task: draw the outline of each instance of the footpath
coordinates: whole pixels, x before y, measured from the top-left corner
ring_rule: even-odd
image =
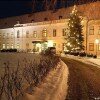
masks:
[[[68,74],[69,74],[67,66],[63,61],[59,61],[61,62],[58,64],[56,69],[50,71],[49,73],[43,82],[41,82],[41,84],[37,87],[34,88],[33,90],[34,90],[32,94],[27,94],[29,93],[25,94],[25,95],[23,99],[24,100],[65,100],[66,98],[68,87],[67,83],[68,81]]]

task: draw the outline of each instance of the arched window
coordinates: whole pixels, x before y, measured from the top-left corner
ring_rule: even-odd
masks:
[[[20,38],[20,31],[18,29],[17,34],[17,38]]]

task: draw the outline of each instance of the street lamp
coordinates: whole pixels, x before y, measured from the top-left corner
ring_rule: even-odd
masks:
[[[95,40],[96,44],[96,55],[97,57],[97,52],[99,40],[97,39]]]

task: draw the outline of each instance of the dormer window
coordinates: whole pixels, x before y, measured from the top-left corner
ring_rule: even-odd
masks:
[[[32,19],[31,22],[32,24],[34,21],[34,19]]]
[[[48,18],[44,18],[44,21],[48,21]]]
[[[20,24],[20,21],[17,21],[17,24]]]
[[[62,19],[62,16],[59,16],[59,19]]]

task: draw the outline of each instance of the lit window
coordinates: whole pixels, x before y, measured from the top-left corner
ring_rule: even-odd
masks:
[[[7,49],[9,49],[9,43],[7,43]]]
[[[5,33],[3,33],[3,38],[5,38]]]
[[[18,29],[17,34],[17,38],[20,38],[20,31]]]
[[[26,34],[26,38],[29,38],[29,31],[27,31]]]
[[[42,36],[45,37],[47,36],[47,29],[44,28],[43,31]]]
[[[64,50],[65,52],[66,48],[66,43],[63,43],[62,46],[62,50]]]
[[[89,51],[94,51],[94,43],[89,43]]]
[[[63,29],[62,30],[62,36],[66,36],[67,32],[66,33],[66,28],[65,28]]]
[[[5,49],[5,44],[3,44],[3,49]]]
[[[18,42],[17,44],[17,48],[18,50],[20,46]]]
[[[99,28],[98,34],[100,35],[100,25]]]
[[[7,33],[7,40],[9,37],[9,33]]]
[[[89,29],[89,35],[94,35],[94,26],[91,26]]]
[[[38,32],[34,31],[33,36],[35,39],[37,37],[37,33]]]
[[[12,50],[14,47],[13,42],[11,45]]]
[[[56,29],[53,29],[53,37],[56,37]]]

